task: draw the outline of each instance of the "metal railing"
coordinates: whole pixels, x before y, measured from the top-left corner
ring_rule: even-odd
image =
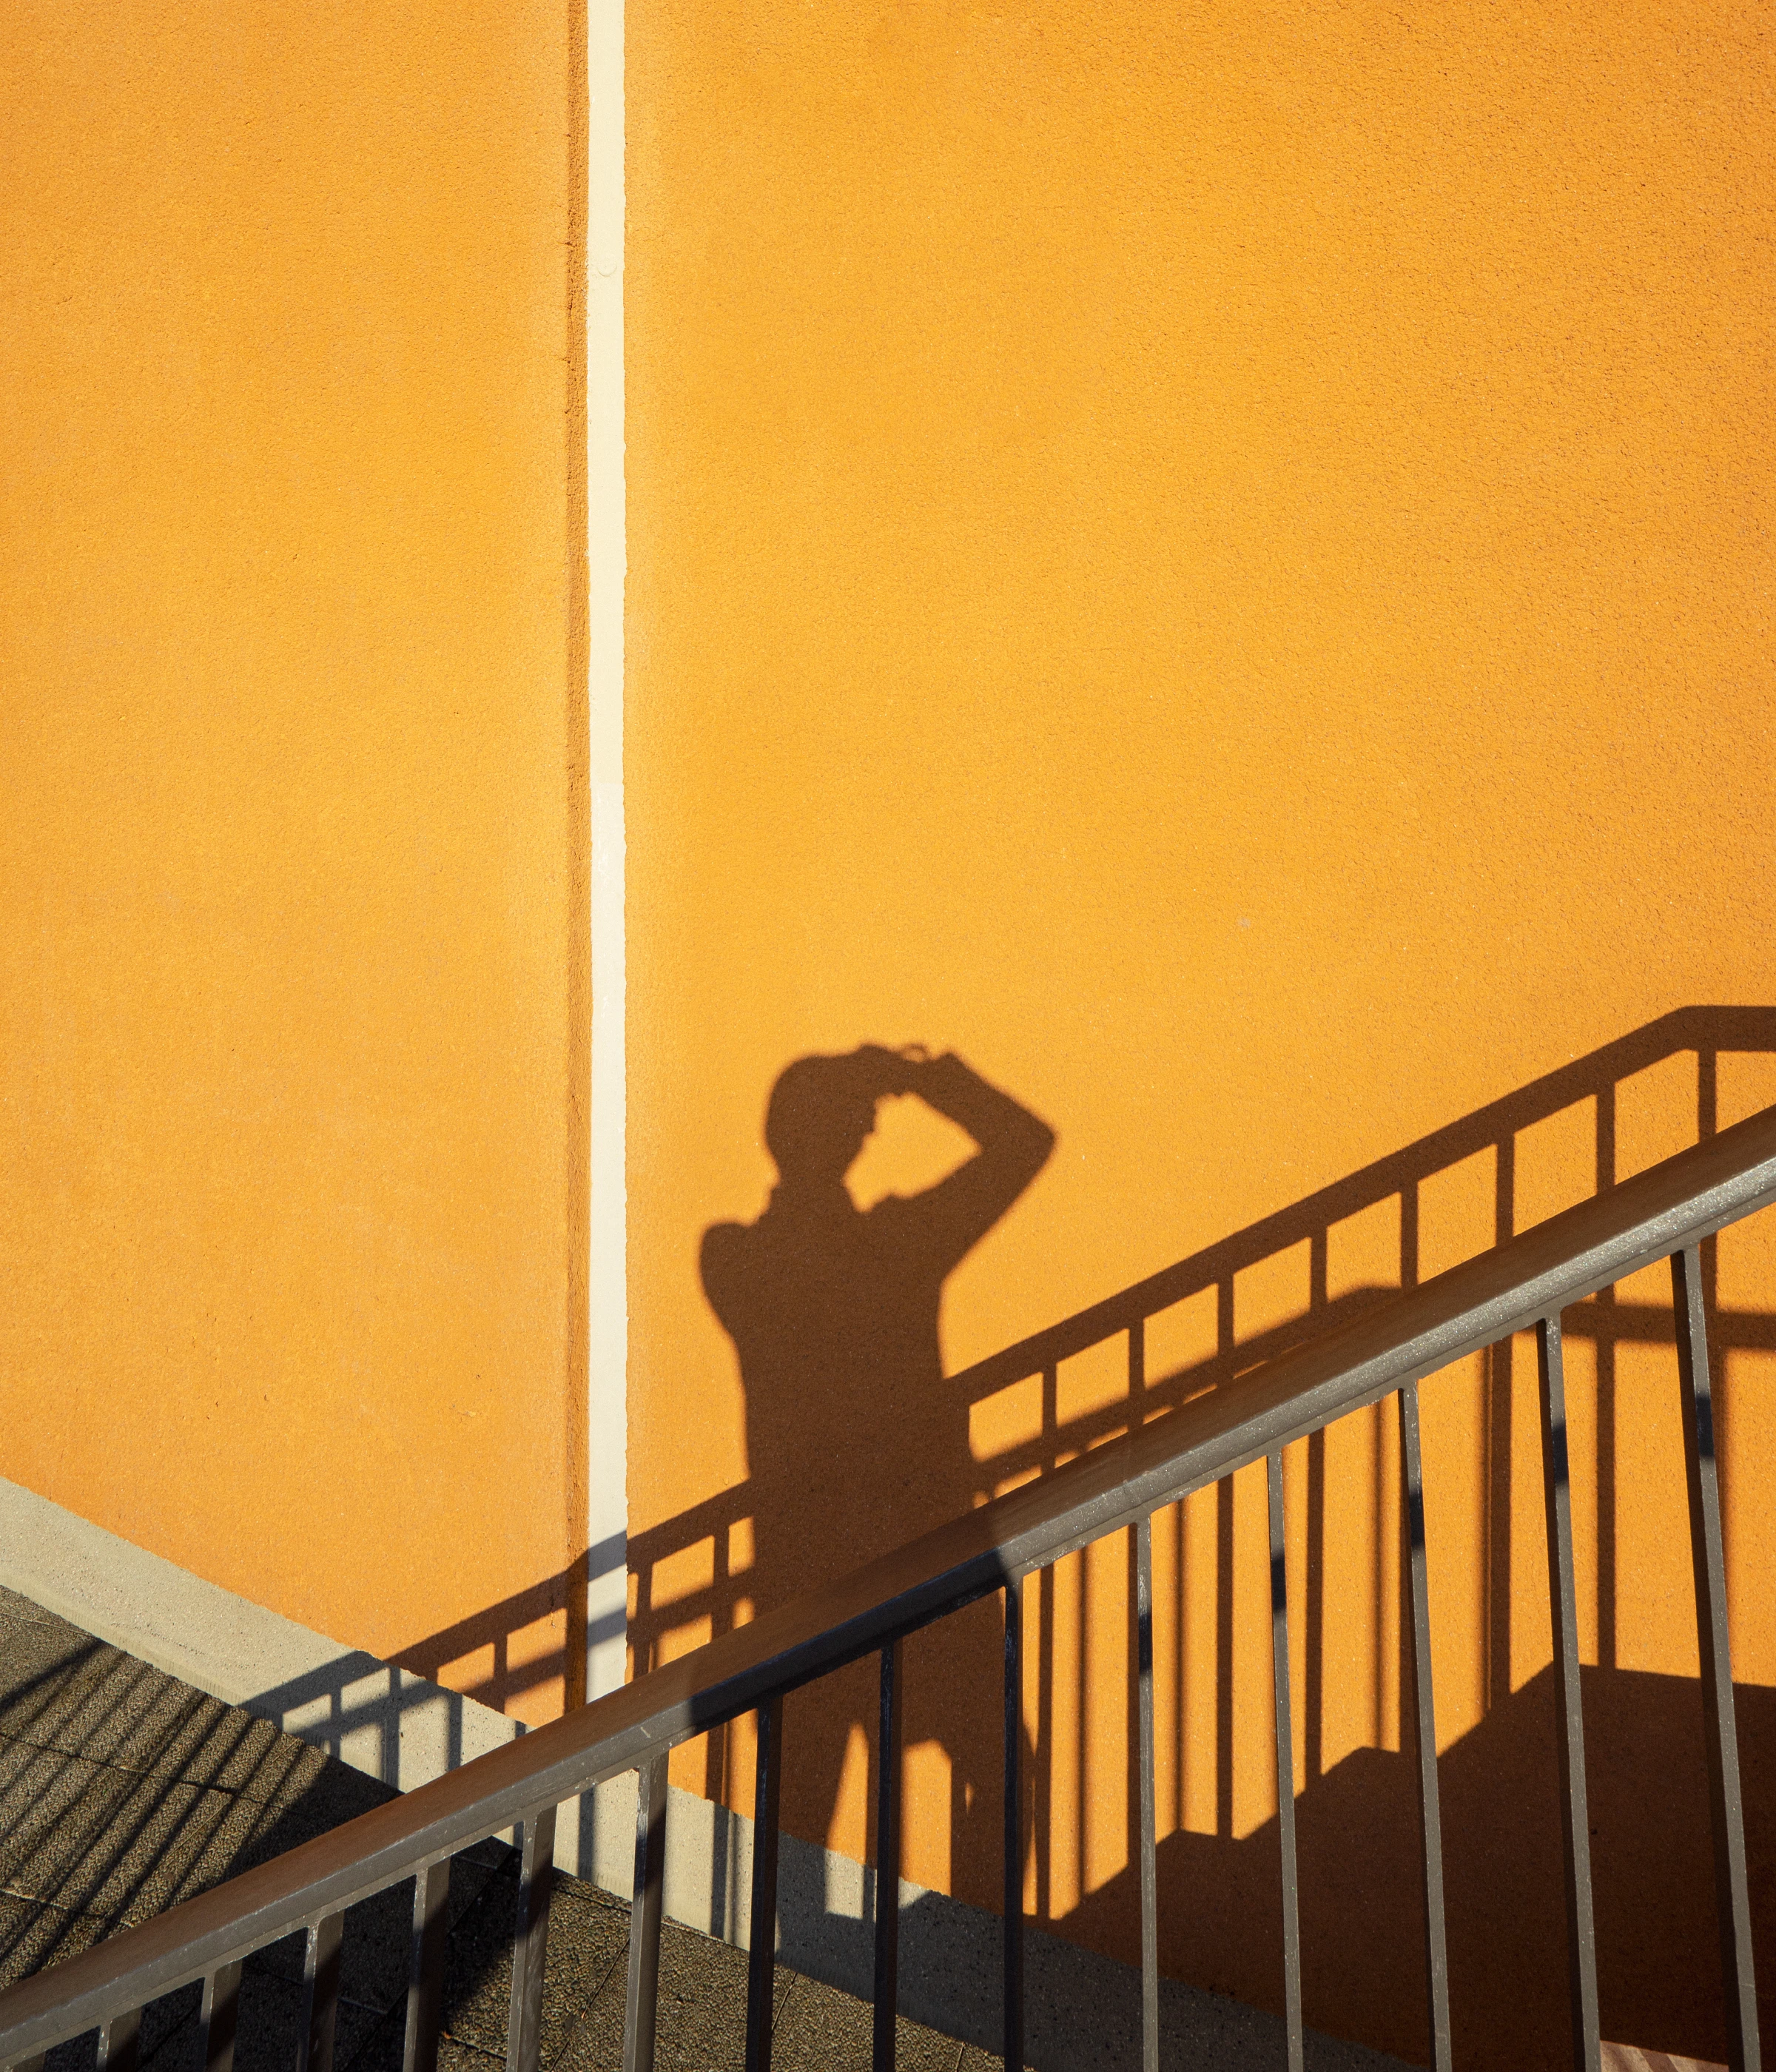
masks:
[[[1532,1330],[1537,1336],[1575,2064],[1601,2063],[1561,1338],[1561,1314],[1569,1306],[1663,1258],[1671,1264],[1727,2029],[1733,2072],[1757,2072],[1759,2054],[1700,1248],[1705,1239],[1776,1198],[1776,1108],[1766,1111],[1029,1483],[824,1589],[714,1640],[587,1707],[142,1924],[0,1995],[0,2067],[39,2068],[44,2051],[96,2027],[101,2072],[134,2072],[142,2010],[153,2000],[202,1981],[206,2072],[229,2072],[242,1963],[292,1930],[306,1931],[298,2072],[331,2072],[343,1914],[352,1903],[411,1878],[415,1881],[404,2072],[435,2072],[442,2008],[445,1904],[452,1854],[518,1823],[523,1829],[508,2049],[511,2072],[536,2072],[556,1809],[566,1800],[632,1770],[639,1775],[635,1897],[630,1916],[624,2072],[652,2065],[661,1923],[668,1750],[747,1712],[757,1714],[746,2065],[767,2067],[770,2056],[784,1694],[871,1654],[880,1655],[878,1893],[892,1894],[898,1865],[900,1646],[906,1636],[994,1593],[1004,1593],[1005,1614],[1004,2061],[1023,2065],[1023,1741],[1021,1591],[1026,1579],[1092,1542],[1131,1527],[1136,1537],[1135,1705],[1145,2067],[1159,2063],[1150,1518],[1156,1511],[1260,1460],[1267,1461],[1287,2064],[1304,2062],[1295,1874],[1282,1449],[1334,1420],[1392,1395],[1398,1409],[1427,1982],[1433,2066],[1453,2065],[1419,1433],[1417,1382],[1470,1354]],[[874,2064],[892,2066],[897,1981],[898,1908],[878,1903],[875,1922]],[[1137,1289],[1089,1314],[1098,1335],[1121,1328],[1137,1370],[1144,1311]]]

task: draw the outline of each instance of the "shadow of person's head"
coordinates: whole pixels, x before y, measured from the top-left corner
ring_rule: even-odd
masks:
[[[878,1102],[890,1091],[881,1060],[862,1050],[840,1055],[812,1054],[793,1061],[779,1075],[769,1096],[765,1123],[765,1142],[786,1187],[827,1186],[841,1182],[875,1127]]]

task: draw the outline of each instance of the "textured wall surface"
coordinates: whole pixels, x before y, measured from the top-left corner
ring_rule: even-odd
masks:
[[[881,1400],[848,1453],[830,1405],[819,1461],[761,1464],[734,1350],[699,1283],[704,1231],[757,1216],[772,1178],[760,1134],[777,1073],[867,1038],[953,1047],[1059,1133],[1042,1174],[948,1280],[943,1355],[952,1374],[1020,1333],[1223,1238],[1227,1291],[1155,1324],[1147,1373],[1162,1401],[1343,1305],[1439,1268],[1776,1096],[1769,1018],[1663,1019],[1685,1003],[1769,1004],[1771,51],[1754,12],[1737,7],[635,4],[629,20],[631,1506],[639,1651],[672,1653],[759,1601],[800,1536],[828,1560],[861,1513],[1039,1473],[1127,1420],[1120,1350],[944,1407],[937,1420]],[[0,31],[0,1363],[5,1474],[117,1533],[331,1635],[540,1716],[561,1699],[561,1577],[582,1552],[585,840],[574,628],[572,20],[516,3],[468,14],[217,6],[14,7]],[[1714,2057],[1671,1368],[1655,1285],[1569,1318],[1581,1631],[1591,1669],[1606,2029]],[[1449,1793],[1457,2021],[1511,2062],[1559,2058],[1533,1373],[1520,1348],[1424,1391],[1440,1737]],[[1420,2051],[1403,1794],[1393,1437],[1359,1419],[1290,1462],[1309,2019]],[[1244,1480],[1158,1531],[1162,1873],[1169,1967],[1260,2000],[1272,1995],[1273,1793],[1258,1493]],[[1119,1544],[1031,1589],[1034,1912],[1100,1947],[1126,1951],[1125,1564]],[[1776,1260],[1755,1232],[1719,1262],[1729,1552],[1749,1767],[1776,1780],[1776,1569],[1754,1470],[1775,1441]],[[997,1879],[993,1609],[912,1651],[907,1874],[989,1897]],[[787,1818],[861,1855],[870,1762],[865,1683],[792,1708]],[[851,1178],[861,1198],[906,1190],[965,1149],[952,1124],[898,1101]],[[1519,1097],[1285,1244],[1237,1237],[1367,1164]],[[680,1781],[746,1804],[744,1732],[686,1752]],[[1760,1879],[1776,1878],[1776,1827],[1753,1812]]]
[[[515,0],[461,13],[421,6],[39,5],[24,0],[0,24],[8,113],[0,146],[0,1028],[1,1413],[6,1474],[146,1548],[321,1631],[384,1655],[457,1628],[455,1679],[489,1694],[492,1606],[529,1591],[495,1698],[546,1712],[560,1703],[561,1574],[584,1545],[583,1359],[576,1351],[570,1013],[576,940],[568,435],[569,32],[564,9]]]
[[[744,1614],[765,1538],[831,1548],[866,1478],[918,1475],[931,1433],[873,1437],[806,1473],[796,1515],[762,1519],[735,1352],[698,1286],[701,1231],[757,1216],[773,1179],[760,1135],[775,1075],[791,1059],[866,1040],[952,1046],[1047,1120],[1059,1147],[1026,1196],[956,1271],[945,1299],[950,1370],[1694,1002],[1770,1002],[1772,81],[1767,24],[1740,6],[1050,5],[635,2],[630,18],[631,1527],[638,1534],[638,1643],[670,1654]],[[1168,1950],[1204,1983],[1274,1994],[1262,1482],[1161,1535]],[[1427,1386],[1441,1739],[1476,1775],[1538,1778],[1548,1655],[1531,1362],[1475,1365]],[[1302,1587],[1318,1603],[1299,1756],[1305,1835],[1324,1805],[1346,1842],[1399,1835],[1399,1659],[1392,1430],[1367,1418],[1330,1435],[1317,1463],[1291,1461]],[[1693,1675],[1669,1356],[1653,1288],[1577,1328],[1572,1351],[1587,1659],[1605,1679]],[[1029,1725],[1040,1746],[1030,1904],[1064,1931],[1127,1949],[1130,1924],[1120,1544],[1069,1566],[1033,1612]],[[1422,1274],[1776,1097],[1765,1039],[1699,1069],[1696,1046],[1579,1090],[1505,1149],[1482,1133],[1417,1198]],[[1741,1675],[1776,1682],[1766,1534],[1748,1465],[1768,1456],[1768,1314],[1776,1297],[1750,1239],[1724,1252],[1730,1512]],[[908,1876],[989,1898],[997,1877],[992,1619],[977,1618],[979,1731],[957,1725],[935,1697],[911,1758]],[[1457,1954],[1458,2004],[1521,1969],[1527,2012],[1498,2062],[1534,2062],[1563,2016],[1558,1958],[1514,1914],[1505,1858],[1463,1827],[1451,1849],[1480,1893]],[[972,1409],[968,1457],[933,1470],[981,1494],[1111,1428],[1124,1386],[1108,1367],[1066,1375],[1043,1438],[1039,1383]],[[1309,2017],[1421,2050],[1408,1921],[1395,1971],[1372,1978],[1337,1941],[1362,1938],[1361,1895],[1322,1886],[1309,1907]],[[1305,1240],[1238,1280],[1233,1325],[1243,1342],[1317,1302],[1398,1284],[1400,1207],[1333,1234],[1327,1266]],[[786,1816],[860,1852],[865,1846],[867,1690],[793,1707],[821,1786]],[[961,1141],[908,1104],[888,1112],[853,1185],[867,1196],[934,1177]],[[681,1781],[750,1794],[750,1741],[684,1758]],[[1212,1350],[1216,1314],[1174,1320],[1178,1370]],[[960,1688],[960,1656],[933,1655],[932,1683]]]

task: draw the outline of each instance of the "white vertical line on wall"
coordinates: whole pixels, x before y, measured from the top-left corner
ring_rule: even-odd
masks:
[[[590,756],[592,843],[590,906],[592,989],[589,1309],[587,1696],[593,1698],[620,1685],[624,1677],[627,1585],[627,1352],[624,1008],[624,830],[623,780],[623,590],[626,565],[623,454],[623,23],[622,0],[588,0],[586,30],[588,137],[586,368]]]

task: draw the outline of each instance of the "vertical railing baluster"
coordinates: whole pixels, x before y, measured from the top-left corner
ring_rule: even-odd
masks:
[[[1157,1860],[1153,1617],[1152,1539],[1150,1517],[1142,1517],[1135,1525],[1137,1593],[1135,1633],[1139,1861],[1141,1932],[1142,2072],[1159,2072]]]
[[[520,1883],[514,1933],[512,1973],[509,2003],[507,2058],[508,2072],[536,2072],[540,2053],[540,2035],[549,1904],[553,1881],[557,1807],[549,1805],[523,1822],[520,1860]]]
[[[136,2072],[140,2057],[140,2033],[142,2012],[138,2008],[116,2016],[101,2026],[99,2031],[97,2060],[98,2072]]]
[[[774,2023],[779,1828],[782,1763],[783,1699],[778,1696],[758,1710],[748,1976],[746,2054],[746,2072],[770,2072]]]
[[[901,1772],[900,1721],[901,1642],[896,1639],[882,1650],[880,1658],[873,2030],[873,2072],[893,2072],[896,2062],[899,1906]]]
[[[204,1980],[201,1999],[199,2062],[204,2072],[232,2072],[237,2027],[242,1966],[238,1961],[220,1967]]]
[[[336,1911],[308,1923],[305,1940],[302,2004],[298,2027],[297,2072],[333,2072],[343,1914]]]
[[[1416,1381],[1408,1383],[1397,1394],[1401,1448],[1402,1509],[1412,1660],[1412,1696],[1420,1819],[1426,1954],[1433,2072],[1453,2072],[1453,2051],[1449,2004],[1447,1953],[1421,1454]]]
[[[1601,2060],[1594,1922],[1589,1846],[1589,1836],[1560,1317],[1557,1314],[1539,1321],[1537,1332],[1548,1555],[1556,1688],[1559,1706],[1558,1765],[1564,1856],[1574,2062],[1580,2072],[1599,2072]]]
[[[1012,1577],[1005,1585],[1004,1687],[1003,1922],[1003,2062],[1007,2072],[1024,2072],[1023,1899],[1023,1832],[1021,1769],[1022,1725],[1022,1578]]]
[[[1728,2062],[1733,2072],[1757,2072],[1761,2064],[1720,1512],[1702,1263],[1698,1246],[1671,1256],[1703,1705],[1716,1867],[1716,1903],[1728,2032]]]
[[[664,1751],[639,1769],[635,1864],[630,1926],[623,2064],[623,2072],[653,2072],[656,2043],[658,1976],[663,1913],[664,1879],[668,1795],[668,1758]]]
[[[1301,2012],[1297,1876],[1287,1611],[1286,1541],[1281,1452],[1267,1457],[1276,1786],[1281,1878],[1286,2059],[1289,2072],[1304,2072],[1304,2046]]]
[[[421,1867],[416,1876],[409,1980],[403,2058],[403,2072],[435,2072],[442,2018],[444,1964],[450,1863],[447,1856]]]

